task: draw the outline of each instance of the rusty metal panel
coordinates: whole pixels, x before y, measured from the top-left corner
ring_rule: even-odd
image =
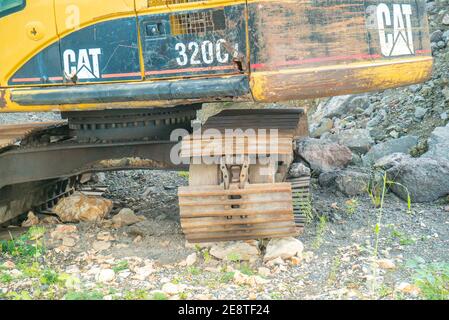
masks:
[[[254,2],[248,3],[249,21],[249,32],[251,71],[251,90],[256,101],[277,101],[293,99],[311,98],[384,89],[421,82],[430,77],[432,62],[428,29],[424,0],[397,0],[393,1],[363,0],[279,0]]]
[[[364,0],[333,0],[329,1],[319,0],[296,0],[280,1],[255,2],[249,4],[249,34],[251,46],[251,67],[253,71],[264,70],[274,70],[282,68],[303,67],[343,64],[353,61],[368,60],[413,55],[430,54],[430,44],[424,6],[425,2],[421,0],[406,0],[386,1]],[[392,44],[396,46],[396,50],[389,50],[380,47],[384,42],[388,42],[390,37],[394,40]],[[412,50],[407,51],[400,48],[404,41]],[[402,24],[404,29],[399,30]]]

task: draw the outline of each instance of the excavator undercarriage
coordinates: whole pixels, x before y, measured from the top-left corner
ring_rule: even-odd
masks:
[[[69,195],[82,183],[81,178],[84,174],[96,171],[142,169],[189,169],[189,187],[179,187],[179,200],[181,225],[188,241],[195,243],[202,242],[297,236],[304,226],[304,207],[309,201],[310,176],[292,178],[288,176],[289,167],[294,161],[294,140],[308,134],[306,115],[302,109],[270,109],[252,110],[251,114],[244,110],[225,110],[211,117],[201,126],[198,120],[192,120],[200,106],[196,105],[163,110],[153,109],[109,113],[103,116],[100,112],[84,113],[64,113],[65,122],[14,125],[0,127],[0,162],[3,168],[3,179],[0,183],[0,225],[30,210],[51,212],[51,208],[61,198]],[[187,130],[188,134],[183,137],[178,155],[182,162],[175,162],[172,151],[180,142],[170,140],[170,133],[175,129]],[[23,168],[19,177],[16,172],[17,165]]]

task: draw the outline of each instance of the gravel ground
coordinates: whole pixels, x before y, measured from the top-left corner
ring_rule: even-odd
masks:
[[[61,116],[59,112],[48,112],[46,113],[4,113],[0,114],[0,124],[11,124],[29,122],[37,122],[56,121],[61,120]]]
[[[16,258],[0,255],[0,266],[13,262],[14,266],[9,268],[3,267],[0,278],[0,294],[7,298],[42,298],[163,299],[361,299],[375,298],[390,299],[425,298],[423,294],[415,292],[414,279],[417,270],[407,267],[407,262],[420,257],[427,263],[449,261],[449,214],[442,204],[412,205],[412,213],[408,213],[407,205],[391,194],[387,194],[380,228],[379,255],[386,266],[373,267],[372,261],[375,238],[374,227],[379,216],[367,195],[353,199],[314,188],[314,215],[327,218],[314,219],[299,238],[303,242],[305,250],[301,260],[274,266],[264,264],[261,257],[252,263],[227,262],[211,257],[208,250],[187,246],[179,225],[175,186],[187,184],[186,176],[177,172],[141,171],[108,173],[99,176],[100,183],[107,185],[109,190],[105,196],[115,201],[114,213],[123,207],[132,208],[137,214],[146,217],[145,221],[115,230],[107,226],[84,223],[77,224],[75,233],[76,243],[67,246],[52,233],[55,226],[49,225],[43,240],[47,251],[39,259],[38,270],[50,270],[71,280],[74,284],[56,285],[42,284],[42,276],[36,276]],[[196,252],[196,263],[186,268],[185,258]],[[243,284],[235,274],[259,280]],[[99,239],[107,243],[106,249],[98,251],[96,245]]]

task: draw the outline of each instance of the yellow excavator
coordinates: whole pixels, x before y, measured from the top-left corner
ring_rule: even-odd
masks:
[[[6,125],[0,126],[0,223],[8,222],[29,209],[46,211],[62,197],[71,193],[86,172],[142,168],[153,169],[189,169],[189,186],[178,188],[181,224],[187,239],[192,242],[295,236],[304,225],[304,209],[309,197],[310,171],[294,178],[287,176],[294,159],[294,140],[308,135],[307,117],[303,109],[259,109],[224,110],[200,124],[195,119],[204,102],[277,102],[366,92],[420,83],[430,77],[433,62],[424,0],[117,0],[99,1],[77,0],[0,0],[0,113],[60,111],[64,120],[59,122]]]

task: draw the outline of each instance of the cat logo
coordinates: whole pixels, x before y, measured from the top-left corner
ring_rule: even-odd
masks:
[[[97,79],[101,78],[99,63],[99,58],[103,51],[99,48],[92,48],[90,49],[80,49],[77,55],[75,51],[69,49],[64,51],[63,57],[64,67],[64,72],[67,78],[72,79],[76,76],[77,79]]]
[[[392,12],[387,4],[382,3],[377,6],[376,13],[377,27],[378,27],[381,51],[383,55],[387,57],[407,55],[412,55],[415,53],[414,49],[412,27],[411,23],[412,9],[411,4],[392,4]]]

